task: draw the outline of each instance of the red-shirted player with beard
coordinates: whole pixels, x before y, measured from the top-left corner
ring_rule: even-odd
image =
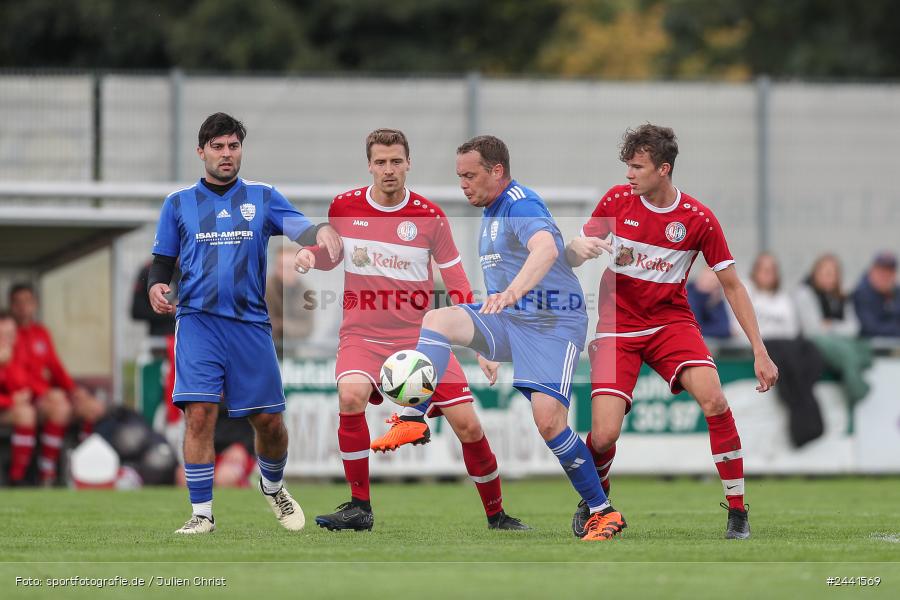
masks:
[[[597,332],[589,347],[592,388],[592,428],[587,440],[605,488],[609,492],[608,476],[625,414],[630,410],[633,390],[643,361],[665,378],[673,394],[686,390],[699,404],[707,420],[713,457],[725,490],[728,512],[726,538],[743,539],[751,536],[744,498],[742,448],[732,414],[723,393],[714,362],[687,301],[685,287],[690,269],[699,251],[717,275],[734,314],[751,343],[759,392],[766,392],[777,380],[778,372],[761,339],[751,301],[738,276],[721,227],[710,209],[676,188],[671,179],[678,148],[673,129],[647,124],[626,132],[619,158],[626,164],[628,184],[614,187],[603,196],[579,236],[567,245],[567,259],[574,267],[607,251],[614,255],[613,265],[603,273],[599,291],[600,306]],[[573,517],[573,531],[578,535],[589,515],[581,505]]]
[[[302,274],[313,268],[328,270],[343,262],[345,272],[344,309],[336,366],[336,377],[339,400],[339,446],[352,500],[339,506],[335,513],[315,517],[317,524],[330,530],[371,530],[374,524],[369,487],[370,434],[365,416],[366,405],[383,401],[376,384],[383,361],[397,350],[415,347],[424,315],[434,301],[432,259],[441,271],[450,299],[457,303],[471,301],[472,292],[446,218],[440,207],[404,187],[410,164],[408,142],[402,131],[378,128],[366,138],[366,152],[373,185],[345,192],[336,197],[329,208],[329,221],[342,237],[343,253],[335,262],[321,248],[309,247],[299,250],[294,264]],[[465,465],[479,492],[491,529],[521,530],[530,528],[503,511],[498,465],[474,409],[468,383],[458,362],[452,358],[446,374],[432,396],[428,417],[443,414],[461,442]],[[374,450],[394,450],[401,445],[427,443],[430,434],[421,412],[414,416],[391,417],[392,430],[370,445]],[[488,362],[479,357],[482,368],[493,384]]]

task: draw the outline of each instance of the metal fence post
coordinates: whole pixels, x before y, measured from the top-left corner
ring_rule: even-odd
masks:
[[[469,73],[466,78],[467,95],[466,98],[466,130],[468,139],[477,135],[480,133],[480,96],[481,76],[479,72],[475,71]]]
[[[102,137],[103,133],[103,94],[102,90],[103,76],[99,71],[94,71],[91,78],[92,107],[91,124],[92,139],[91,158],[92,156],[91,175],[92,180],[99,181],[102,179],[102,163],[103,159],[102,155],[103,147]]]
[[[756,83],[757,163],[757,252],[767,251],[771,249],[771,213],[769,148],[770,142],[769,134],[771,79],[764,75],[757,78]]]

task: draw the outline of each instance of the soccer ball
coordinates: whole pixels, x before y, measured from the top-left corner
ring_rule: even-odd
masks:
[[[426,355],[415,350],[402,350],[391,355],[382,366],[380,373],[381,392],[394,402],[402,406],[415,406],[426,402],[434,392],[435,386],[435,370],[433,365]]]

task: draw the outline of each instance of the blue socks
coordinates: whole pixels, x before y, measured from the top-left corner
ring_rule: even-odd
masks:
[[[213,493],[214,463],[198,464],[185,463],[185,476],[189,494],[190,501],[193,508],[193,514],[204,516],[211,519],[212,515],[211,509]]]
[[[604,492],[589,449],[577,434],[568,426],[557,437],[545,443],[557,457],[574,487],[593,513],[606,508],[610,505]]]
[[[420,337],[415,349],[429,358],[433,365],[435,370],[435,380],[436,384],[440,381],[447,367],[451,352],[451,346],[448,338],[435,331],[423,328],[420,333]]]
[[[269,494],[277,493],[283,484],[283,473],[287,458],[287,453],[279,459],[274,460],[258,455],[257,462],[262,478],[262,486],[264,491]]]
[[[443,335],[433,330],[423,328],[420,333],[420,337],[416,347],[416,350],[427,356],[434,366],[435,372],[435,384],[439,383],[448,365],[451,353],[451,346],[449,340]],[[424,415],[430,404],[430,400],[415,407],[408,407],[404,409],[404,413],[408,416],[413,410]]]

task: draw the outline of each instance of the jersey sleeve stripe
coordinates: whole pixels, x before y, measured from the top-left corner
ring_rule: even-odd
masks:
[[[735,260],[729,259],[720,262],[713,266],[712,265],[712,270],[716,272],[720,271],[735,263]]]
[[[457,257],[445,263],[437,263],[438,268],[443,269],[450,267],[460,262],[461,262],[461,255],[458,255]]]

